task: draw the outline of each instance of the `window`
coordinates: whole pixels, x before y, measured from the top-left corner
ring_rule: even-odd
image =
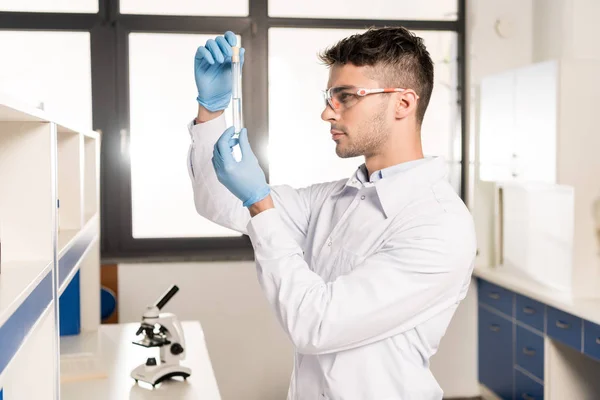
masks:
[[[423,125],[424,152],[446,157],[455,189],[467,193],[461,185],[464,150],[460,100],[464,95],[464,66],[465,0],[434,0],[426,3],[404,0],[343,0],[290,2],[285,0],[234,0],[224,3],[201,0],[43,0],[4,0],[0,6],[0,50],[4,56],[0,69],[0,90],[58,115],[64,115],[65,120],[102,132],[101,167],[101,258],[118,261],[130,258],[153,258],[252,259],[252,249],[248,238],[209,222],[196,213],[185,161],[190,140],[186,126],[197,113],[196,93],[192,63],[196,48],[209,38],[230,30],[242,37],[248,53],[244,67],[244,119],[254,149],[272,184],[285,183],[298,187],[349,176],[363,159],[338,159],[328,132],[328,124],[320,119],[323,103],[321,92],[327,85],[328,69],[317,61],[317,52],[349,34],[362,31],[368,26],[405,25],[423,37],[436,65],[435,89]]]
[[[33,106],[41,108],[57,116],[84,129],[91,129],[92,123],[90,36],[87,32],[10,31],[0,31],[0,52],[4,60],[0,65],[0,87],[2,92]]]
[[[315,183],[335,180],[350,176],[360,163],[362,158],[340,159],[335,154],[335,146],[329,133],[329,124],[320,119],[324,103],[321,91],[327,87],[328,69],[317,60],[317,54],[320,49],[346,36],[359,32],[358,30],[270,28],[269,33],[269,141],[268,154],[270,177],[270,183],[277,184],[285,183],[295,187],[303,187]]]
[[[0,11],[34,12],[50,12],[73,13],[98,13],[98,0],[25,0],[3,0],[0,3]]]
[[[193,194],[188,175],[186,160],[190,139],[186,124],[197,115],[196,89],[193,73],[193,60],[197,47],[218,34],[204,35],[133,33],[129,35],[130,119],[130,143],[132,198],[132,226],[134,238],[170,237],[201,237],[240,236],[237,232],[230,231],[199,216],[194,207]],[[225,114],[231,124],[231,112],[229,108]]]
[[[226,2],[222,2],[209,0],[171,0],[167,2],[159,0],[120,0],[120,12],[124,14],[172,15],[177,15],[188,16],[192,15],[197,16],[248,16],[248,0],[230,0]]]
[[[360,0],[330,0],[325,2],[318,0],[291,1],[285,0],[269,0],[269,15],[275,17],[316,18],[357,19],[413,20],[456,20],[458,12],[458,2],[453,0],[429,0],[425,1],[405,0],[372,0],[368,1]]]

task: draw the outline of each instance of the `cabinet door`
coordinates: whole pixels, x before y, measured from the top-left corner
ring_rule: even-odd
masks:
[[[542,335],[534,333],[531,331],[520,326],[517,326],[516,337],[516,364],[533,375],[541,380],[544,380],[544,339]]]
[[[514,99],[515,71],[509,71],[504,73],[484,78],[481,83],[480,98],[479,123],[480,127],[479,142],[480,179],[486,181],[504,181],[512,179],[511,167],[515,143]]]
[[[589,321],[584,321],[584,353],[587,355],[600,361],[600,325],[595,324]]]
[[[544,386],[538,382],[529,377],[525,375],[521,372],[515,369],[515,381],[516,385],[515,392],[515,400],[544,400]]]
[[[518,180],[537,181],[552,183],[556,182],[557,113],[557,64],[553,60],[518,69],[515,73],[515,103],[514,116],[516,145],[515,150],[515,165]]]
[[[513,324],[512,322],[489,311],[479,306],[478,336],[479,358],[479,381],[501,398],[513,400],[513,353],[512,349],[513,339]]]

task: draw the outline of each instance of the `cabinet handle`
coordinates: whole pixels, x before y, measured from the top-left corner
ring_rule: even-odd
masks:
[[[496,324],[491,324],[493,325],[490,325],[489,329],[494,332],[499,332],[500,330],[500,326]]]
[[[523,393],[521,397],[523,398],[521,399],[528,400],[535,400],[535,398],[526,393]]]
[[[489,294],[488,293],[488,297],[492,299],[496,300],[500,299],[500,295],[498,293],[494,292]]]
[[[600,345],[600,337],[599,337],[597,338],[596,339],[596,343]]]
[[[558,328],[565,329],[569,329],[570,327],[571,326],[567,323],[563,322],[559,320],[557,322],[556,320],[556,325]]]
[[[523,349],[523,353],[528,356],[534,356],[536,353],[534,349],[531,349],[526,347],[524,348]]]
[[[533,308],[529,307],[525,307],[524,306],[523,311],[525,314],[529,314],[530,315],[535,314],[536,310]]]

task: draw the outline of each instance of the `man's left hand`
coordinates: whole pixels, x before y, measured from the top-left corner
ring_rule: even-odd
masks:
[[[252,150],[248,141],[247,131],[244,127],[240,132],[239,139],[233,138],[235,132],[233,127],[229,127],[221,136],[214,147],[212,162],[218,179],[229,191],[242,201],[244,207],[248,207],[257,202],[267,197],[270,193],[270,188],[266,181],[265,175],[259,164],[257,159]],[[238,163],[233,156],[232,151],[234,146],[239,143],[242,158]]]

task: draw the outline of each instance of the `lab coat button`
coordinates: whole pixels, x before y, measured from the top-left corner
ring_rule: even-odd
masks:
[[[326,244],[330,247],[332,246],[332,242],[330,241]]]
[[[361,200],[364,200],[366,196],[364,195],[362,195],[361,198]]]

